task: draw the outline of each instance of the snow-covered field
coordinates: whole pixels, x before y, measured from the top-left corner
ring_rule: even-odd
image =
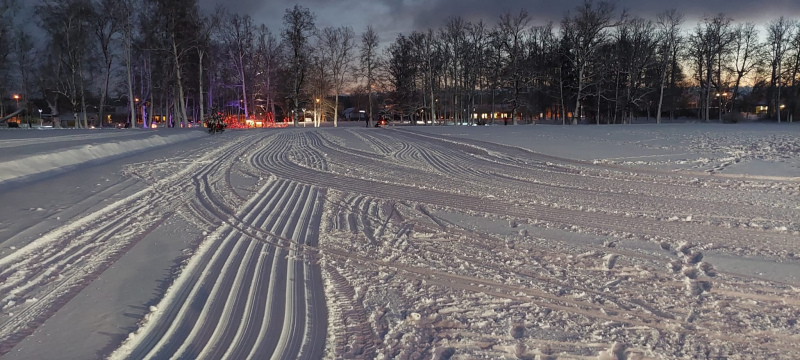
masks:
[[[238,359],[349,358],[553,359],[800,358],[800,246],[800,128],[793,124],[671,124],[614,126],[405,127],[366,129],[358,127],[231,131],[213,137],[198,131],[1,131],[0,140],[0,356],[11,359],[168,358]]]

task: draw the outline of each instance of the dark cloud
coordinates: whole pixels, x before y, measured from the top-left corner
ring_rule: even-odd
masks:
[[[400,33],[439,27],[449,16],[460,16],[470,21],[482,20],[492,25],[501,13],[509,11],[515,13],[524,8],[529,12],[534,22],[539,23],[550,21],[558,22],[567,13],[583,2],[582,0],[376,0],[301,0],[296,3],[310,8],[317,15],[317,25],[321,27],[347,25],[360,32],[368,25],[372,25],[384,41],[391,40]],[[722,12],[737,21],[750,21],[762,24],[781,15],[793,19],[800,19],[800,0],[617,0],[618,10],[626,9],[633,15],[650,18],[667,9],[675,8],[686,15],[687,25],[692,25],[706,15],[714,15]],[[279,0],[200,0],[201,6],[212,9],[216,3],[223,3],[230,11],[250,15],[258,22],[264,22],[277,33],[282,25],[282,17],[286,9],[294,4]]]

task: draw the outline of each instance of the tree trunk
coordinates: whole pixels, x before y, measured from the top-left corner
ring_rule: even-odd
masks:
[[[711,91],[712,71],[710,66],[706,71],[707,75],[706,76],[706,91],[705,110],[704,119],[706,122],[710,121],[710,111],[711,95]]]
[[[172,51],[173,59],[175,63],[176,77],[176,82],[178,94],[177,93],[178,97],[175,102],[177,108],[176,115],[178,116],[183,128],[187,128],[188,127],[186,111],[185,107],[183,106],[184,92],[182,82],[182,68],[180,62],[180,58],[178,53],[177,44],[175,39],[176,35],[173,33],[171,38],[172,40]]]
[[[431,68],[430,51],[428,51],[428,69],[430,92],[431,122],[432,127],[436,120],[436,104],[434,90],[434,80]]]
[[[266,90],[268,98],[268,105],[274,121],[277,121],[275,112],[275,104],[273,95],[271,87],[271,62],[267,68],[267,77]]]
[[[130,34],[127,33],[125,41],[125,68],[126,78],[128,85],[128,106],[131,112],[130,117],[131,129],[136,123],[136,105],[133,98],[133,74],[131,68],[131,63],[133,60],[131,57],[133,49],[130,48],[134,45],[131,42]]]
[[[597,88],[597,103],[596,120],[596,124],[599,125],[600,125],[600,115],[601,107],[600,109],[601,101],[601,96],[600,85],[598,85]]]
[[[339,94],[337,90],[335,97],[334,115],[333,124],[334,122],[334,127],[338,127],[338,106]]]
[[[662,109],[664,95],[665,81],[666,83],[667,68],[669,65],[669,59],[668,59],[662,63],[663,65],[660,70],[662,71],[660,78],[659,87],[659,97],[656,116],[656,123],[661,125]]]
[[[214,86],[213,77],[212,73],[209,73],[209,84],[207,100],[208,102],[208,110],[210,111],[214,109],[213,94],[214,90]]]
[[[177,99],[178,95],[177,97],[175,93],[178,89],[174,89],[173,92],[173,99],[172,103],[173,109],[173,125],[176,121],[174,119],[175,115],[179,117],[180,110],[180,107],[182,102]],[[180,121],[180,119],[177,120]]]
[[[517,115],[517,111],[519,94],[519,81],[515,79],[515,88],[514,101],[512,115],[513,116],[512,123],[514,125],[518,125]]]
[[[778,61],[777,70],[777,80],[776,78],[777,88],[776,106],[777,116],[777,122],[781,124],[781,103],[780,105],[781,99],[781,63],[782,62]]]
[[[572,119],[572,124],[577,126],[580,115],[581,100],[583,83],[583,72],[584,70],[581,64],[581,67],[578,72],[578,82],[576,98],[576,103],[573,114]]]
[[[670,107],[670,120],[675,120],[675,113],[674,113],[677,103],[675,95],[675,87],[677,67],[677,47],[674,47],[672,57],[672,65],[670,73],[670,98],[671,102]]]
[[[493,86],[491,94],[491,116],[492,124],[495,124],[496,104],[495,93],[495,89]]]
[[[105,114],[105,105],[109,86],[110,80],[110,74],[112,62],[112,58],[110,56],[106,61],[106,65],[104,77],[103,88],[101,93],[100,104],[98,111],[98,125],[101,129],[104,120]]]
[[[718,104],[718,118],[719,122],[722,122],[723,106],[722,102],[723,102],[722,90],[721,75],[721,63],[722,53],[720,53],[718,57],[717,81],[717,85],[718,87],[717,92],[720,94]]]
[[[242,89],[242,98],[245,116],[245,119],[249,118],[248,101],[247,93],[246,88],[246,84],[245,73],[243,67],[241,67],[240,73]]]
[[[82,116],[83,126],[85,128],[89,128],[88,123],[87,109],[85,99],[85,85],[83,79],[82,74],[79,73],[80,96]]]
[[[198,69],[199,75],[198,77],[199,81],[199,100],[198,102],[200,114],[200,118],[201,122],[205,117],[204,99],[203,92],[203,66],[204,50],[198,50],[198,56],[199,60],[198,65],[199,65]]]
[[[371,128],[372,127],[373,113],[373,97],[371,77],[368,81],[368,100],[369,112],[367,122],[367,126]]]
[[[564,97],[563,80],[563,75],[561,71],[559,71],[559,80],[560,78],[559,85],[560,94],[561,106],[561,113],[562,125],[566,125],[566,120],[565,101]]]

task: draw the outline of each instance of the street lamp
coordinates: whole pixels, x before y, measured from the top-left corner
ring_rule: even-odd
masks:
[[[131,128],[135,128],[137,126],[138,122],[138,104],[140,100],[137,96],[136,98],[134,98],[135,103],[133,111],[134,111],[134,117],[131,121]]]
[[[13,95],[13,99],[15,99],[16,103],[16,107],[18,111],[19,109],[19,103],[20,95],[16,94]],[[18,117],[17,124],[21,123],[20,122],[19,119]],[[28,122],[29,128],[30,126],[30,125]],[[29,122],[29,120],[27,121]]]
[[[42,115],[42,109],[38,109],[38,111],[40,115],[40,126],[41,128],[43,124]]]

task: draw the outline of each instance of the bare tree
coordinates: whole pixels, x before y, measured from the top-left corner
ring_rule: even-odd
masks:
[[[204,58],[209,49],[212,36],[218,29],[224,16],[224,10],[222,6],[217,6],[214,13],[208,14],[199,14],[198,31],[196,34],[196,46],[198,57],[198,99],[200,119],[206,118],[206,110],[204,106],[205,102],[204,95]]]
[[[362,34],[360,54],[360,66],[361,74],[366,81],[366,86],[368,94],[368,100],[369,106],[368,113],[367,126],[371,128],[373,119],[373,94],[376,77],[376,71],[379,65],[378,49],[379,41],[378,36],[372,27],[368,26],[365,32]]]
[[[504,65],[506,72],[506,81],[511,89],[512,93],[510,101],[511,105],[511,113],[513,125],[517,125],[517,114],[519,103],[520,92],[525,86],[526,81],[524,64],[525,42],[523,37],[528,27],[530,19],[526,10],[521,10],[516,16],[506,13],[500,16],[499,24],[499,28],[502,39],[502,48],[505,52],[506,63]]]
[[[616,43],[621,66],[622,104],[624,118],[631,124],[633,117],[633,111],[635,107],[647,106],[649,113],[649,105],[646,98],[652,91],[646,82],[648,79],[647,74],[656,68],[657,62],[655,56],[657,41],[652,22],[639,18],[634,18],[626,21],[618,27]]]
[[[768,24],[767,31],[767,41],[770,50],[769,57],[771,68],[770,91],[770,110],[774,109],[778,123],[781,122],[781,94],[783,71],[782,65],[788,48],[788,43],[791,38],[791,30],[793,26],[793,22],[787,20],[783,17],[772,21]]]
[[[332,87],[331,66],[332,61],[330,52],[325,50],[327,46],[325,36],[321,34],[327,31],[333,31],[333,28],[326,28],[321,31],[316,38],[315,51],[311,56],[310,66],[311,70],[310,73],[309,90],[312,96],[311,102],[313,107],[313,119],[314,127],[319,127],[322,119],[325,99],[325,95],[330,93]]]
[[[486,62],[488,41],[488,30],[484,21],[478,21],[467,25],[467,47],[465,53],[465,73],[465,88],[468,92],[469,96],[466,106],[470,107],[469,114],[475,113],[476,105],[476,99],[483,90],[484,78],[486,77],[487,67]],[[473,123],[473,116],[469,116],[468,122]]]
[[[36,57],[34,42],[32,35],[21,27],[20,27],[15,30],[13,48],[14,56],[16,60],[16,66],[19,72],[23,99],[26,103],[30,100],[30,92],[31,78],[33,70],[33,64]]]
[[[173,107],[178,121],[184,128],[188,127],[186,88],[184,82],[184,78],[188,63],[190,53],[195,49],[196,37],[186,34],[196,34],[198,30],[198,8],[196,0],[144,0],[154,4],[153,14],[157,14],[154,19],[156,28],[150,30],[156,32],[155,38],[163,48],[159,50],[164,52],[169,58],[173,69],[174,83]]]
[[[409,113],[413,107],[413,95],[415,88],[414,80],[417,74],[416,61],[416,57],[413,52],[414,46],[409,38],[401,34],[396,39],[386,50],[386,69],[390,83],[394,90],[394,110],[400,113],[401,118]]]
[[[287,9],[283,17],[284,25],[284,30],[282,34],[284,41],[288,44],[289,56],[289,73],[291,74],[290,91],[290,97],[292,102],[294,117],[294,126],[298,126],[298,119],[297,114],[300,107],[300,98],[309,65],[309,48],[308,50],[309,39],[316,33],[315,18],[308,8],[303,7],[299,5],[295,5],[292,9]]]
[[[680,28],[683,22],[683,14],[679,13],[674,8],[658,15],[657,20],[660,41],[659,48],[660,63],[659,70],[659,92],[658,105],[656,115],[656,123],[661,124],[662,109],[664,96],[664,91],[667,80],[667,76],[670,71],[671,64],[675,61],[674,57],[680,44],[681,35],[680,34]]]
[[[349,73],[351,62],[350,54],[355,46],[354,39],[355,35],[352,29],[348,27],[341,27],[337,28],[327,28],[323,30],[322,35],[325,51],[330,62],[332,79],[332,87],[335,93],[334,108],[334,127],[338,127],[338,114],[339,96],[343,89],[346,75]]]
[[[796,22],[793,34],[790,44],[791,54],[788,65],[789,67],[789,81],[791,81],[790,91],[788,104],[790,111],[788,115],[788,121],[793,123],[793,119],[796,113],[800,112],[800,100],[798,98],[800,82],[798,78],[800,75],[800,22]]]
[[[0,97],[2,97],[8,89],[6,87],[9,80],[10,73],[9,68],[9,56],[15,46],[12,40],[12,36],[14,31],[13,26],[13,18],[18,8],[17,0],[0,0]],[[7,121],[6,115],[5,102],[0,101],[0,122]]]
[[[568,45],[567,51],[563,54],[568,60],[574,69],[576,78],[575,91],[576,104],[573,113],[573,123],[577,123],[581,115],[582,100],[586,95],[585,90],[590,87],[588,70],[591,62],[596,60],[595,56],[600,44],[606,40],[607,34],[606,30],[619,24],[612,21],[613,15],[615,9],[613,3],[602,1],[595,5],[592,0],[585,0],[584,4],[576,9],[576,14],[565,18],[562,22],[562,36]]]
[[[436,76],[438,72],[439,63],[437,62],[436,39],[433,30],[429,29],[424,35],[421,52],[424,59],[424,64],[427,80],[427,87],[423,92],[423,93],[427,92],[430,104],[430,124],[433,125],[436,123],[438,109],[435,95],[436,83]]]
[[[758,38],[758,32],[752,23],[738,24],[734,29],[733,52],[733,69],[735,73],[735,78],[734,87],[731,99],[731,110],[736,109],[736,103],[740,94],[740,87],[743,79],[751,73],[760,67],[759,53],[760,44]]]
[[[255,43],[255,28],[249,15],[241,16],[234,14],[226,21],[227,25],[225,29],[224,35],[227,46],[227,51],[232,64],[235,69],[237,79],[241,87],[241,92],[245,118],[249,118],[248,79],[252,77],[248,70],[251,68],[250,60],[254,57]]]
[[[691,45],[690,55],[693,59],[701,89],[700,98],[702,105],[701,117],[706,121],[710,121],[710,115],[712,99],[712,94],[720,94],[724,88],[721,77],[723,58],[730,49],[730,45],[733,41],[733,33],[731,29],[731,19],[723,14],[719,14],[713,17],[705,17],[697,26],[690,39]],[[721,120],[722,106],[720,106],[719,116]],[[719,104],[723,101],[720,97]]]
[[[102,126],[103,119],[105,114],[105,106],[110,82],[112,66],[114,58],[112,47],[112,41],[119,31],[119,23],[121,20],[118,15],[119,9],[119,2],[114,0],[93,0],[92,5],[93,11],[91,17],[93,34],[102,55],[103,65],[101,89],[100,90],[100,102],[98,110],[98,122],[97,126]]]
[[[91,10],[91,4],[86,0],[46,0],[36,7],[41,26],[50,38],[49,49],[53,51],[65,71],[59,82],[58,91],[68,99],[71,104],[77,127],[88,127],[88,121],[86,115],[84,68],[86,64],[86,58],[91,26],[90,22]],[[82,120],[78,118],[79,108],[83,114]]]
[[[255,80],[262,84],[263,88],[263,93],[266,99],[265,111],[270,112],[274,117],[275,113],[275,93],[273,80],[276,75],[278,68],[277,61],[281,51],[281,45],[265,25],[262,24],[259,28],[257,38],[257,47],[256,51],[258,65]]]
[[[503,33],[498,24],[498,26],[489,31],[488,35],[489,39],[489,48],[487,56],[487,68],[491,92],[490,100],[491,104],[490,112],[491,112],[490,118],[493,124],[496,121],[495,117],[497,113],[496,108],[496,97],[501,84],[503,68],[504,68],[504,59],[502,47],[505,42],[504,39]]]
[[[121,42],[123,54],[123,60],[125,64],[125,78],[127,93],[129,112],[129,120],[130,124],[135,124],[136,120],[136,115],[135,111],[136,107],[133,91],[133,73],[132,69],[133,63],[133,46],[135,34],[135,23],[138,15],[135,9],[138,6],[136,0],[121,0],[118,4],[118,15],[120,20],[119,24],[122,37]]]

